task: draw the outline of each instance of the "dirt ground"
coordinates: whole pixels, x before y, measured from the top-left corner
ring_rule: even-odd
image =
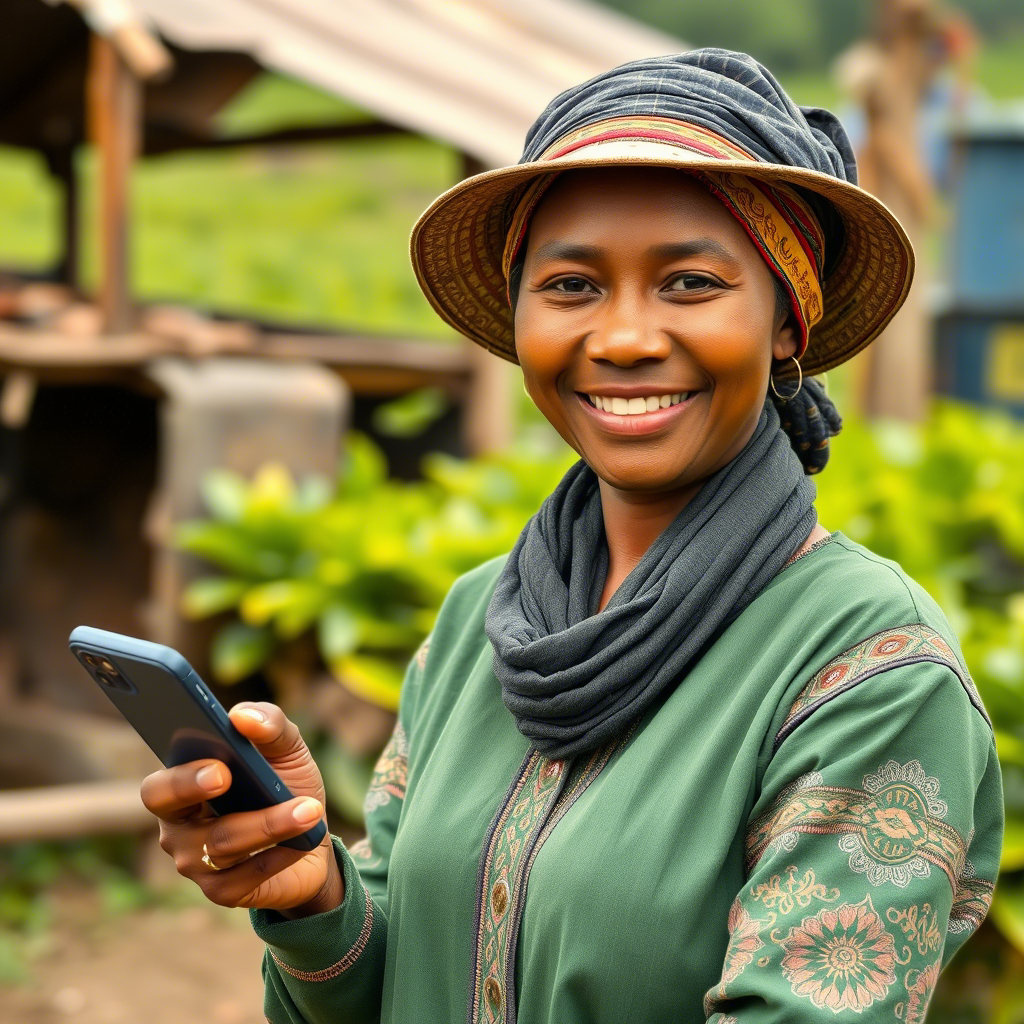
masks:
[[[86,891],[70,891],[54,895],[55,921],[46,938],[44,950],[29,962],[29,979],[21,984],[0,986],[0,1020],[5,1024],[181,1024],[264,1024],[260,968],[263,946],[250,929],[246,913],[198,904],[176,909],[156,908],[97,918],[95,899]]]

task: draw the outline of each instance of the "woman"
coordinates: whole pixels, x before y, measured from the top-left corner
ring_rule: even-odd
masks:
[[[883,207],[853,185],[853,159],[838,123],[823,110],[798,111],[764,68],[745,55],[706,50],[628,64],[556,98],[531,130],[522,164],[469,178],[437,201],[413,230],[413,260],[424,290],[444,320],[522,368],[529,395],[581,458],[530,523],[510,556],[481,566],[452,587],[431,637],[409,667],[397,727],[367,797],[368,839],[347,852],[337,839],[306,855],[266,845],[300,832],[323,813],[320,776],[295,728],[271,705],[236,706],[231,715],[300,796],[278,809],[211,820],[201,802],[229,785],[225,766],[204,762],[156,773],[143,787],[147,806],[162,819],[162,844],[215,903],[247,907],[266,944],[266,1010],[270,1022],[446,1021],[602,1022],[819,1020],[837,1014],[920,1022],[941,967],[985,917],[999,860],[1002,802],[991,730],[942,613],[896,566],[817,524],[808,474],[823,467],[838,418],[819,385],[803,377],[843,362],[879,333],[907,293],[913,259],[903,231]]]

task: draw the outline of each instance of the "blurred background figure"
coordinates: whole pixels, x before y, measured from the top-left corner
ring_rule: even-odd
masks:
[[[907,301],[880,338],[860,358],[859,398],[866,415],[920,420],[925,414],[933,387],[932,330],[928,303],[932,269],[929,234],[939,214],[936,177],[940,145],[935,137],[937,117],[947,119],[963,109],[976,42],[971,26],[963,15],[947,11],[932,0],[875,0],[873,37],[858,42],[838,58],[836,69],[840,85],[857,104],[863,117],[857,148],[860,185],[881,199],[895,213],[907,231],[917,255],[917,274]]]

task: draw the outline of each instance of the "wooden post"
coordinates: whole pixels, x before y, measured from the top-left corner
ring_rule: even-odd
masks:
[[[100,266],[99,303],[105,330],[110,333],[124,333],[132,328],[132,310],[130,289],[129,210],[130,172],[140,144],[142,107],[141,85],[113,44],[103,36],[92,34],[91,41],[88,98],[88,112],[91,135],[99,155],[99,210]]]
[[[482,455],[506,449],[513,440],[515,417],[515,392],[521,378],[519,371],[506,361],[467,339],[463,343],[468,346],[471,370],[471,381],[462,420],[463,442],[469,455]],[[463,153],[462,164],[463,178],[483,172],[486,168],[478,159]]]
[[[61,191],[61,252],[57,268],[58,278],[72,289],[77,289],[80,283],[79,266],[80,211],[78,179],[75,164],[76,149],[72,146],[63,146],[46,153],[48,169]]]

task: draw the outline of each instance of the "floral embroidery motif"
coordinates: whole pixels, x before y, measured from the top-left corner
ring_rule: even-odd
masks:
[[[401,722],[397,722],[391,737],[375,767],[371,783],[364,802],[364,813],[368,816],[377,809],[390,803],[391,798],[404,799],[407,785],[409,747],[405,731]]]
[[[988,720],[974,685],[950,647],[937,632],[921,624],[912,624],[896,629],[886,630],[854,646],[822,668],[803,689],[792,705],[775,739],[776,748],[793,729],[829,700],[878,673],[906,664],[930,661],[945,665],[956,674],[965,688],[972,703]]]
[[[718,1013],[708,1019],[707,1024],[738,1024],[737,1018]]]
[[[796,996],[810,999],[814,1005],[837,1014],[844,1010],[860,1013],[885,996],[896,979],[894,969],[897,962],[893,937],[886,929],[868,896],[857,905],[845,904],[836,909],[824,909],[816,916],[804,918],[800,926],[792,927],[784,940],[772,939],[783,947],[782,971]]]
[[[800,777],[781,791],[773,806],[781,807],[794,800],[801,792],[824,786],[823,776],[817,772],[812,772]],[[758,859],[766,852],[793,852],[799,840],[799,832],[795,830],[786,830],[780,821],[779,827],[773,830],[764,843]],[[748,829],[747,840],[747,853],[749,861],[751,843],[754,835]],[[757,821],[767,821],[770,815],[765,815]],[[748,862],[748,873],[752,864]]]
[[[954,934],[973,933],[980,925],[987,915],[993,898],[994,884],[987,880],[975,877],[973,865],[968,860],[958,882],[949,918],[948,931]]]
[[[849,865],[852,871],[865,874],[873,887],[889,882],[904,888],[913,877],[928,877],[932,865],[939,867],[947,876],[955,894],[966,859],[966,844],[956,829],[941,820],[948,808],[938,797],[938,780],[926,776],[917,760],[901,765],[892,760],[863,779],[864,790],[815,785],[785,791],[774,805],[751,825],[746,838],[748,874],[773,842],[787,833],[840,834],[839,847],[849,855]]]
[[[849,866],[854,872],[866,874],[873,887],[890,882],[901,888],[906,887],[913,877],[929,877],[933,859],[946,871],[955,890],[955,879],[961,872],[966,856],[966,845],[955,831],[947,826],[945,835],[939,828],[947,812],[947,804],[938,798],[939,784],[937,779],[926,776],[919,762],[914,760],[903,766],[891,760],[875,774],[866,776],[863,781],[864,789],[873,799],[866,810],[862,829],[841,838],[839,848],[850,855]]]
[[[922,956],[940,951],[943,944],[943,936],[939,926],[938,914],[928,902],[920,906],[913,905],[902,911],[892,906],[885,912],[888,921],[899,926],[910,941],[917,946],[918,951]]]
[[[800,877],[798,868],[793,864],[785,869],[786,878],[784,882],[781,875],[772,875],[767,883],[761,883],[751,889],[751,895],[754,900],[761,902],[770,910],[777,910],[779,914],[788,915],[798,907],[806,909],[814,899],[829,903],[840,897],[840,891],[837,887],[827,891],[825,886],[816,881],[815,872],[809,869]]]
[[[922,971],[909,971],[906,976],[905,983],[908,993],[905,1017],[905,1024],[924,1024],[927,1008],[936,986],[941,968],[941,957]]]
[[[369,835],[347,848],[349,854],[356,863],[358,867],[366,869],[375,868],[381,864],[382,858],[373,851]]]
[[[719,985],[705,994],[704,1001],[705,1016],[710,1015],[715,1002],[727,998],[727,985],[737,978],[754,959],[754,954],[765,946],[760,937],[761,926],[765,923],[751,918],[738,898],[732,905],[728,918],[729,943],[725,954],[723,971]]]

